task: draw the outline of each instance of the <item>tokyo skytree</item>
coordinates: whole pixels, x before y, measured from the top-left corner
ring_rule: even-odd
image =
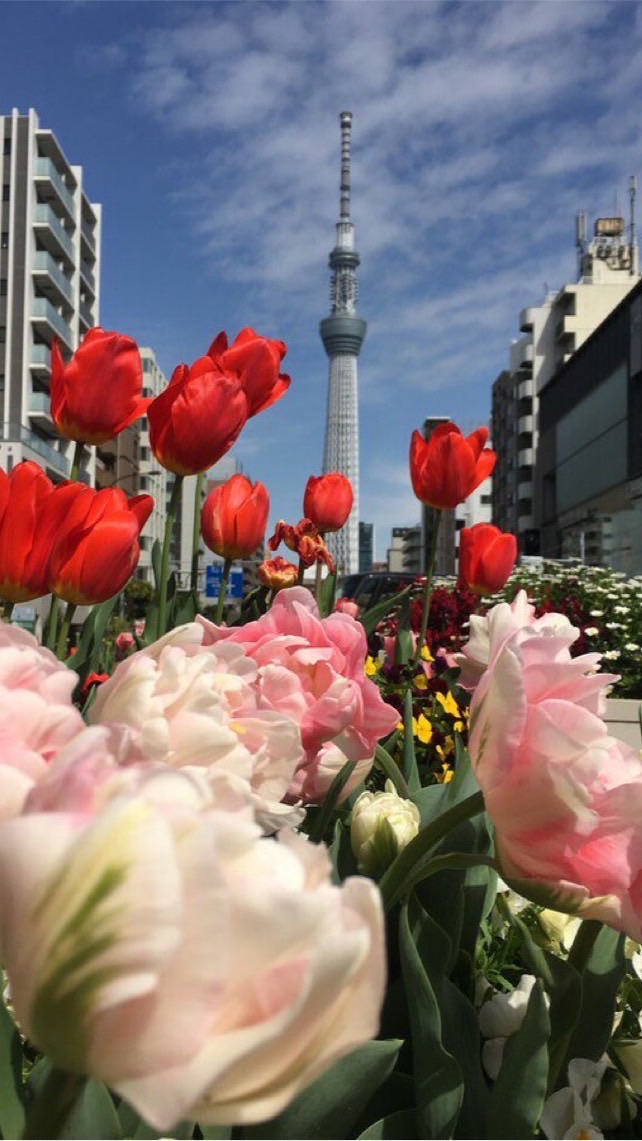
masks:
[[[352,112],[341,112],[341,144],[340,218],[336,226],[336,243],[329,257],[331,315],[320,322],[320,333],[329,361],[329,379],[323,472],[341,471],[350,479],[354,492],[354,505],[348,521],[340,532],[328,535],[328,545],[336,561],[339,575],[358,572],[359,476],[358,382],[357,361],[367,328],[366,322],[357,315],[358,286],[356,270],[361,261],[354,247],[354,228],[350,214],[351,151]]]

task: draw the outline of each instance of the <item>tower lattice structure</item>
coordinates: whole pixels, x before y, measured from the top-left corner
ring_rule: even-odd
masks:
[[[350,517],[342,530],[328,537],[330,549],[334,555],[340,575],[358,572],[359,470],[358,372],[357,363],[368,325],[357,313],[358,290],[357,269],[361,261],[354,244],[354,226],[351,220],[350,192],[351,188],[351,143],[352,113],[341,112],[341,144],[340,218],[336,226],[336,243],[329,257],[331,315],[320,321],[320,333],[329,361],[329,379],[323,472],[341,471],[351,480],[354,493],[354,504]]]

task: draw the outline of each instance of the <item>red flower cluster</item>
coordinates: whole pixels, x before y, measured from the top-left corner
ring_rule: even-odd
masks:
[[[104,601],[119,592],[134,572],[140,554],[139,535],[154,506],[151,496],[142,495],[129,499],[119,487],[97,491],[81,483],[69,482],[54,486],[37,464],[27,461],[16,466],[9,475],[0,469],[0,597],[10,602],[23,602],[52,592],[64,600],[76,604],[91,604]]]

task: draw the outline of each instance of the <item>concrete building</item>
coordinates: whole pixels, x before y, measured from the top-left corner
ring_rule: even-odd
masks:
[[[328,546],[336,561],[339,575],[357,573],[359,568],[359,450],[357,361],[366,333],[367,323],[357,315],[358,287],[356,271],[360,261],[354,242],[354,230],[350,210],[351,168],[351,136],[352,116],[350,112],[341,112],[341,140],[340,219],[336,226],[336,244],[329,257],[331,273],[331,315],[320,322],[320,332],[329,361],[329,382],[323,472],[341,471],[351,480],[354,494],[353,508],[348,520],[340,531],[328,536]]]
[[[421,574],[423,568],[421,564],[422,550],[422,531],[420,525],[405,527],[393,527],[391,534],[391,545],[388,549],[387,556],[387,570],[392,573],[400,573],[407,572],[413,575]]]
[[[547,557],[572,557],[588,564],[607,566],[630,575],[642,575],[642,281],[636,285],[543,389],[540,395],[540,434],[535,483],[535,520],[541,532],[542,554]]]
[[[99,299],[101,232],[101,207],[90,200],[83,187],[83,167],[70,164],[52,130],[41,127],[35,110],[22,115],[16,110],[0,117],[0,155],[2,191],[0,205],[0,466],[7,470],[24,459],[37,461],[55,482],[69,477],[71,445],[59,441],[50,413],[50,361],[52,340],[57,337],[64,355],[70,357],[88,330],[99,322]],[[82,477],[94,482],[94,452],[88,449]]]
[[[538,555],[540,546],[533,505],[534,470],[538,445],[538,406],[541,392],[577,350],[639,281],[639,258],[634,221],[635,188],[631,186],[631,222],[627,230],[623,217],[599,218],[595,223],[593,237],[587,241],[586,214],[577,217],[578,280],[548,294],[541,304],[523,309],[520,316],[521,337],[511,344],[508,368],[500,373],[493,386],[492,411],[492,437],[499,457],[493,477],[492,509],[493,521],[499,528],[516,533],[522,554]]]

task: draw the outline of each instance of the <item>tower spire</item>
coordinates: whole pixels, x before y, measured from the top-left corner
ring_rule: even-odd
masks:
[[[351,218],[351,147],[352,113],[345,111],[340,114],[341,144],[340,214],[336,229],[336,243],[329,256],[331,315],[320,322],[320,332],[329,361],[329,383],[323,471],[342,471],[351,481],[354,493],[353,511],[342,531],[329,536],[329,546],[336,560],[339,573],[355,573],[358,569],[359,469],[357,358],[366,335],[367,323],[357,315],[358,287],[356,270],[361,261],[354,247],[354,228]]]

